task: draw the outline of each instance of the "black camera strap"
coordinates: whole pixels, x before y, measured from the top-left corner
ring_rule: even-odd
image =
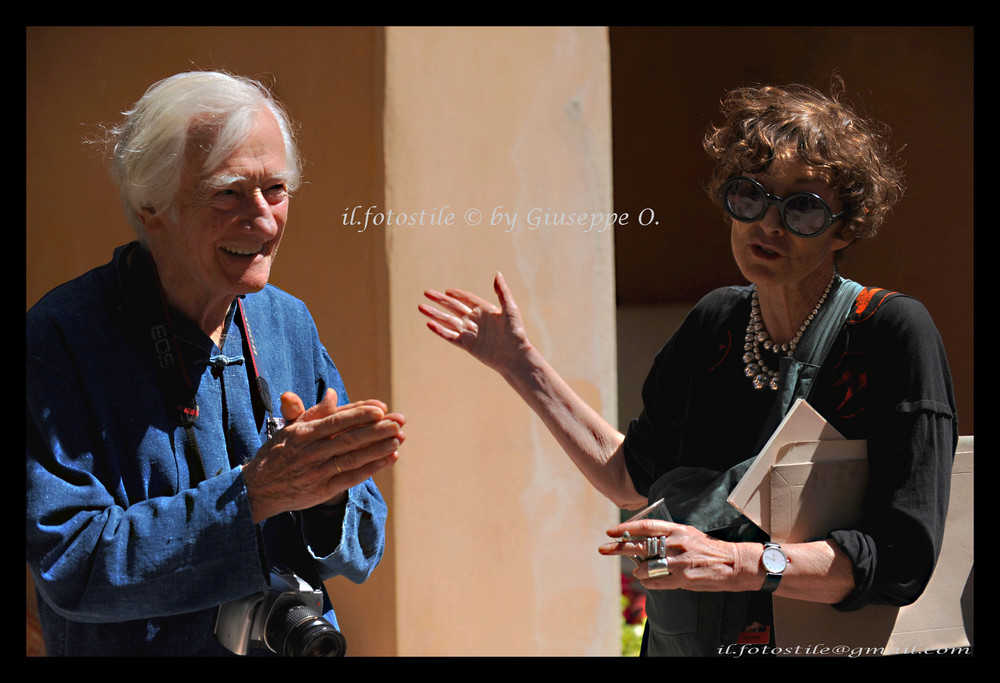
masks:
[[[194,428],[199,415],[195,388],[179,345],[172,318],[154,261],[148,251],[136,241],[125,247],[119,256],[117,269],[119,284],[130,324],[125,327],[131,330],[137,343],[151,351],[154,367],[167,410],[184,429],[189,444],[202,469],[203,476],[208,477]],[[237,298],[235,304],[235,320],[242,333],[244,354],[251,360],[246,365],[255,420],[259,429],[266,419],[268,440],[281,425],[281,421],[274,418],[270,393],[266,380],[259,374],[256,353],[241,300]],[[244,363],[243,357],[229,358],[218,354],[207,361],[215,367]]]

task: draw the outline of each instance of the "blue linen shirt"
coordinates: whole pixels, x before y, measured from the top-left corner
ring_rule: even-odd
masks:
[[[26,393],[27,397],[26,556],[35,582],[46,649],[50,655],[227,655],[213,633],[218,605],[267,589],[270,568],[294,571],[314,586],[337,574],[362,583],[382,558],[386,504],[371,479],[351,489],[343,507],[280,514],[258,525],[253,524],[241,467],[266,441],[264,425],[254,414],[240,326],[231,323],[222,349],[177,312],[171,315],[179,348],[197,392],[196,451],[166,405],[154,364],[156,360],[129,305],[160,306],[160,301],[145,301],[133,284],[154,279],[144,252],[134,244],[117,249],[111,262],[51,291],[27,313]],[[267,379],[275,409],[283,391],[295,391],[309,407],[332,387],[341,403],[348,401],[339,373],[321,342],[306,305],[270,284],[242,301],[254,345],[259,374]],[[325,618],[338,625],[328,595]],[[208,359],[221,356],[231,364],[214,367]]]

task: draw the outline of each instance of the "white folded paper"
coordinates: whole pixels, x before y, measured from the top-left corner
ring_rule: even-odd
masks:
[[[941,554],[933,576],[918,602],[901,608],[873,604],[855,612],[841,612],[825,604],[774,597],[775,639],[779,654],[868,656],[906,653],[969,646],[965,623],[971,616],[971,577],[973,565],[972,517],[973,503],[973,437],[961,437],[955,458],[949,511]],[[831,530],[855,528],[860,521],[868,477],[867,442],[846,440],[801,398],[794,405],[727,500],[779,543],[797,543],[825,538]]]

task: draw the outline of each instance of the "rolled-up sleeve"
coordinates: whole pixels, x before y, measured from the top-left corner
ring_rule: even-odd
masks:
[[[881,341],[872,350],[870,380],[873,409],[882,407],[877,416],[868,422],[869,484],[864,506],[864,522],[855,529],[834,530],[830,535],[852,560],[856,589],[836,608],[850,611],[871,603],[902,606],[913,603],[925,589],[940,554],[949,502],[952,466],[959,433],[950,373],[942,341],[927,311],[918,301],[900,295],[883,304],[883,310],[876,320],[876,338]]]
[[[343,504],[326,508],[313,508],[304,512],[302,516],[302,526],[303,539],[310,553],[319,565],[321,575],[324,580],[341,574],[356,583],[364,582],[381,560],[385,545],[385,526],[387,507],[379,491],[371,479],[349,490],[347,499]]]

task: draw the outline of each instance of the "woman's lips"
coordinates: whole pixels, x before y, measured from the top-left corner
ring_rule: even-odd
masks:
[[[751,250],[756,256],[767,259],[781,258],[781,253],[773,248],[757,243],[750,243]]]

